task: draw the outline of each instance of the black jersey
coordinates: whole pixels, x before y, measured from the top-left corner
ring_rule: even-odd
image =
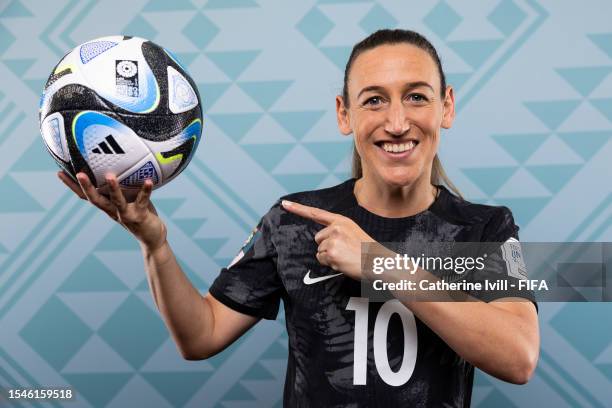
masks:
[[[316,258],[317,245],[313,237],[323,226],[283,210],[279,200],[261,220],[234,261],[220,273],[209,290],[212,295],[230,308],[249,315],[270,319],[276,318],[281,298],[284,304],[289,342],[289,353],[284,394],[284,407],[465,407],[470,406],[474,367],[462,358],[396,299],[383,302],[373,302],[362,296],[360,283],[341,274],[319,264]],[[284,199],[323,209],[349,217],[377,242],[435,241],[504,242],[510,238],[518,239],[518,229],[508,208],[469,203],[453,195],[443,186],[430,208],[413,216],[402,218],[387,218],[376,215],[359,206],[353,193],[355,178],[330,188],[287,195]],[[512,296],[529,297],[521,292]],[[500,268],[505,268],[504,261],[500,260]]]

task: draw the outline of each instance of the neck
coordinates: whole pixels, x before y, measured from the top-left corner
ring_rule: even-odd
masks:
[[[424,211],[430,207],[434,201],[438,192],[438,188],[432,185],[428,178],[422,177],[407,185],[403,186],[392,186],[382,182],[375,182],[371,177],[365,176],[356,181],[354,189],[354,194],[360,206],[377,215],[389,218],[398,218],[411,216]]]

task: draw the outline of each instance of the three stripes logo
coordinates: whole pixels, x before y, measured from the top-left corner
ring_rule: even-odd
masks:
[[[92,153],[101,154],[125,154],[124,150],[121,148],[112,135],[107,135],[105,140],[98,144],[98,147],[95,147],[92,151]]]

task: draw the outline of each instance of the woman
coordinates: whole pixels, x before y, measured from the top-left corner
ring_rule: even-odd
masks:
[[[110,200],[98,194],[84,173],[77,174],[80,187],[60,172],[60,177],[80,198],[87,199],[132,232],[141,244],[148,278],[158,308],[184,358],[193,360],[211,357],[225,348],[262,318],[274,319],[283,299],[289,338],[289,357],[284,396],[284,406],[443,406],[464,407],[470,405],[474,366],[504,380],[519,384],[528,382],[538,359],[539,339],[536,309],[532,302],[513,302],[489,297],[486,302],[417,302],[393,290],[394,298],[381,304],[362,296],[360,281],[371,281],[374,275],[360,264],[362,243],[394,242],[477,241],[502,242],[519,237],[511,213],[507,208],[472,204],[451,193],[442,183],[455,190],[444,174],[436,154],[442,128],[450,128],[455,115],[453,87],[447,86],[437,52],[427,40],[415,32],[402,30],[380,30],[356,45],[346,66],[343,94],[335,99],[339,130],[345,135],[353,135],[355,144],[354,178],[327,189],[291,194],[275,204],[260,222],[236,258],[220,274],[204,297],[192,286],[180,268],[166,239],[166,229],[150,201],[152,182],[146,181],[135,202],[127,204],[113,175],[106,176],[111,187]],[[397,277],[392,273],[377,276],[388,283]],[[504,260],[495,265],[503,272]],[[421,268],[417,277],[429,273]]]

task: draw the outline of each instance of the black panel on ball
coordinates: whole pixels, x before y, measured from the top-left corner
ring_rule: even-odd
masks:
[[[65,86],[57,90],[51,97],[47,104],[41,107],[41,120],[53,113],[57,112],[77,110],[80,111],[86,110],[99,111],[112,111],[112,108],[93,90],[82,84],[72,83]]]
[[[62,77],[71,73],[73,72],[70,68],[66,68],[61,71],[50,76],[47,81],[44,88],[45,90],[51,85],[55,82]]]
[[[193,110],[178,114],[159,115],[143,114],[120,114],[121,121],[133,130],[144,139],[158,142],[167,140],[182,132],[194,119],[201,119],[200,110],[195,108]]]
[[[160,95],[160,102],[157,108],[151,113],[154,114],[172,114],[169,110],[166,102],[168,99],[168,90],[167,73],[168,57],[161,47],[149,41],[145,41],[141,47],[142,53],[145,60],[152,72],[158,84]]]

